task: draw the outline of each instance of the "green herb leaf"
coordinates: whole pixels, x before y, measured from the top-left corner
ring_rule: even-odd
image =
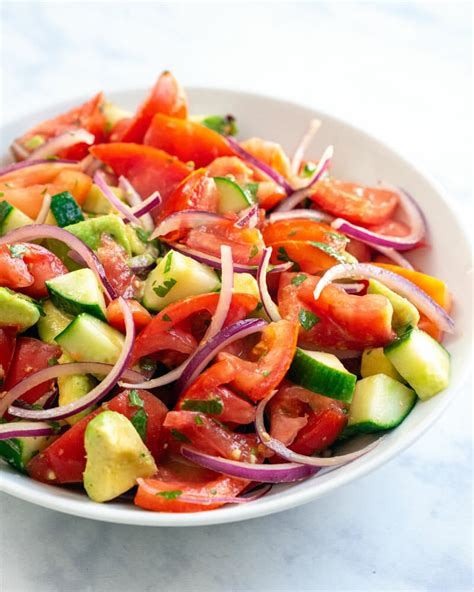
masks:
[[[266,370],[268,371],[263,371],[262,374],[265,378],[266,377],[270,376],[271,372],[271,371]]]
[[[254,245],[251,250],[250,253],[249,258],[253,258],[259,253],[259,249],[257,245]]]
[[[184,434],[178,430],[174,428],[173,427],[170,431],[173,437],[178,440],[185,443],[191,443],[191,440]]]
[[[20,244],[12,244],[8,246],[8,248],[12,257],[17,258],[22,258],[22,257],[27,251],[27,249],[24,245]]]
[[[343,254],[339,253],[335,248],[325,243],[312,241],[309,241],[309,244],[317,248],[331,256],[335,259],[340,263],[347,263],[346,259]]]
[[[51,357],[53,358],[49,358],[47,362],[48,367],[54,366],[58,364],[59,363],[57,358]]]
[[[182,409],[188,411],[198,411],[204,413],[216,415],[220,415],[223,410],[223,403],[221,399],[216,397],[205,400],[191,399],[185,399],[182,404]]]
[[[313,175],[317,168],[315,164],[310,162],[306,162],[308,163],[305,163],[304,167],[301,172],[301,176],[307,178],[305,177],[310,177]]]
[[[293,270],[296,271],[300,271],[300,267],[298,263],[294,262],[289,256],[285,248],[283,247],[279,247],[277,253],[277,260],[283,262],[289,262],[293,263]]]
[[[144,409],[139,409],[132,417],[130,421],[135,428],[138,433],[143,441],[145,441],[146,437],[148,419],[148,415]]]
[[[61,427],[61,424],[57,421],[52,421],[48,422],[51,427],[56,433],[60,431]]]
[[[169,316],[169,315],[165,313],[162,317],[162,320],[168,322],[172,322],[172,320]]]
[[[329,238],[332,238],[336,240],[345,242],[345,243],[349,242],[349,238],[342,234],[335,232],[331,231],[327,231],[324,235]]]
[[[212,115],[205,118],[201,121],[201,124],[218,133],[224,135],[236,135],[238,131],[235,121],[235,117],[231,115],[222,116],[218,115]]]
[[[169,490],[167,491],[163,491],[156,494],[156,496],[160,496],[166,499],[170,500],[174,500],[178,498],[183,494],[182,490]]]
[[[166,296],[174,286],[177,282],[177,280],[173,278],[164,281],[162,285],[154,287],[153,288],[154,292],[160,297],[162,298]]]
[[[200,426],[204,425],[204,421],[202,417],[203,416],[197,415],[195,418],[195,424]]]
[[[319,322],[320,322],[320,318],[315,314],[311,311],[304,309],[300,309],[298,316],[301,325],[305,331],[309,331],[311,329]]]
[[[165,274],[169,272],[171,268],[173,253],[173,251],[170,251],[167,256],[165,261],[165,265],[164,272]]]
[[[129,403],[130,405],[143,408],[144,406],[144,402],[143,400],[136,389],[134,389],[129,392],[128,397]]]
[[[307,278],[308,277],[304,274],[298,274],[298,275],[292,278],[291,283],[292,285],[297,286],[301,285]]]
[[[148,242],[148,238],[150,233],[146,231],[143,228],[137,227],[135,229],[136,234],[140,240],[141,242],[146,243]]]

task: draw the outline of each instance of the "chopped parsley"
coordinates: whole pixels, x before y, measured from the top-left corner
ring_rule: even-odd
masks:
[[[57,358],[51,357],[53,358],[49,358],[47,362],[48,367],[54,366],[58,364],[59,363]]]
[[[306,332],[310,330],[321,320],[318,316],[311,311],[304,309],[300,309],[298,316],[300,324]]]
[[[195,424],[200,426],[204,425],[204,421],[202,417],[203,416],[197,415],[195,418]]]
[[[325,243],[312,241],[309,241],[309,244],[317,248],[326,253],[335,259],[340,263],[346,263],[346,260],[343,254],[339,253],[335,248]]]
[[[60,431],[61,427],[61,424],[57,421],[50,421],[49,424],[50,426],[56,433]]]
[[[174,428],[173,427],[170,431],[173,437],[178,440],[184,443],[191,443],[191,440],[184,434],[178,430]]]
[[[169,315],[165,313],[162,317],[162,320],[168,322],[172,322],[171,316],[170,318]]]
[[[12,257],[17,258],[22,258],[22,257],[27,251],[27,249],[24,245],[20,244],[12,244],[8,246],[8,248]]]
[[[301,172],[301,176],[306,177],[310,177],[313,175],[317,168],[315,164],[310,162],[306,162]]]
[[[258,302],[254,310],[253,312],[252,310],[252,314],[258,312],[263,309],[263,304],[262,302]]]
[[[256,245],[254,245],[251,250],[250,253],[249,257],[252,258],[253,258],[258,254],[259,250],[258,246]]]
[[[138,433],[143,441],[145,441],[146,437],[148,419],[148,415],[144,409],[139,409],[132,417],[130,421],[135,428]]]
[[[270,376],[271,372],[267,370],[265,371],[263,371],[262,374],[265,378],[266,377]]]
[[[288,233],[288,238],[291,237],[297,236],[298,232],[297,230],[293,230]]]
[[[292,285],[297,286],[301,285],[307,278],[308,277],[304,274],[299,274],[292,278],[291,283]]]
[[[170,500],[174,500],[178,498],[183,494],[182,490],[169,490],[167,491],[158,492],[155,496],[160,496],[166,499]]]
[[[300,271],[300,267],[298,263],[294,262],[289,256],[285,248],[283,247],[279,247],[277,253],[277,260],[283,262],[289,262],[293,263],[293,270],[296,271]]]
[[[212,115],[205,118],[201,121],[201,124],[210,129],[220,134],[225,136],[230,135],[232,136],[237,134],[238,132],[237,126],[235,122],[235,117],[229,114],[225,116],[216,115]]]
[[[160,297],[162,298],[166,296],[174,286],[177,282],[177,280],[173,278],[164,281],[163,284],[155,287],[153,287],[153,291]]]
[[[169,272],[171,268],[173,253],[173,251],[170,251],[167,256],[165,261],[165,265],[164,272],[165,274]]]
[[[149,233],[142,228],[136,226],[135,231],[138,237],[143,243],[147,243],[148,241]]]
[[[144,407],[144,402],[143,400],[136,389],[134,389],[129,392],[128,397],[128,398],[130,405],[138,407]]]
[[[154,372],[156,368],[156,364],[150,357],[144,356],[146,357],[141,358],[139,365],[141,369],[145,372]]]
[[[182,404],[182,409],[188,411],[198,411],[198,412],[216,415],[220,415],[223,410],[223,404],[221,398],[216,397],[205,400],[191,399],[185,399]]]

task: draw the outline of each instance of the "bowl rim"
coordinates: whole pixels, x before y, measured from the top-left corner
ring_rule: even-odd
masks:
[[[186,513],[161,513],[149,512],[133,506],[94,504],[86,499],[77,499],[66,490],[61,490],[61,495],[56,494],[58,488],[35,482],[26,476],[15,472],[2,462],[0,466],[0,490],[19,499],[66,514],[107,522],[130,525],[175,527],[198,526],[237,522],[275,513],[305,504],[339,487],[366,475],[384,464],[409,447],[433,425],[450,404],[469,376],[469,366],[467,362],[473,344],[469,344],[466,353],[466,359],[452,384],[448,388],[444,397],[417,425],[400,440],[381,452],[376,449],[350,464],[350,470],[333,472],[331,480],[324,480],[314,489],[290,489],[284,492],[286,495],[264,498],[237,508],[228,506],[208,512]],[[457,212],[452,199],[438,181],[421,167],[408,160],[389,144],[343,118],[328,113],[303,102],[260,93],[209,86],[190,86],[185,88],[188,94],[217,93],[243,96],[250,100],[269,101],[290,109],[303,108],[316,114],[319,118],[341,124],[367,141],[391,153],[402,165],[424,181],[451,212],[462,233],[462,238],[468,250],[470,245],[467,223]],[[37,111],[23,114],[1,124],[0,129],[19,126],[22,121],[31,117],[40,119],[54,111],[60,112],[73,104],[78,104],[83,98],[63,101]],[[108,94],[113,97],[144,94],[147,89],[137,88],[112,89]]]

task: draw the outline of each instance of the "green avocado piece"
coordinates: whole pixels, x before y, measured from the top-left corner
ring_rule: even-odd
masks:
[[[377,294],[385,296],[390,302],[393,308],[392,325],[395,330],[405,330],[407,326],[416,327],[419,321],[420,316],[418,311],[414,305],[410,303],[407,299],[397,294],[376,280],[370,279],[367,293],[372,294]]]
[[[72,321],[72,317],[55,307],[51,300],[45,300],[42,304],[44,314],[41,317],[38,322],[38,334],[42,341],[53,344],[55,343],[55,337],[61,333]]]
[[[58,406],[63,406],[73,402],[81,398],[91,391],[97,384],[97,380],[90,375],[86,374],[71,375],[61,376],[57,378],[57,382],[59,394],[58,401]],[[81,412],[67,418],[65,420],[69,425],[73,425],[81,419],[93,411],[94,407],[89,407]],[[58,360],[59,364],[70,363],[74,361],[68,354],[64,353]]]
[[[399,382],[403,383],[405,381],[385,354],[383,347],[372,349],[368,348],[364,350],[362,355],[360,373],[363,378],[378,374],[383,374],[388,376]]]
[[[100,245],[101,235],[105,233],[109,235],[126,250],[127,254],[131,255],[131,248],[124,222],[117,216],[113,214],[101,216],[71,225],[66,226],[65,229],[72,233],[83,241],[91,248],[95,251]]]
[[[17,293],[5,287],[0,287],[0,326],[16,326],[21,333],[37,323],[41,315],[42,309],[35,301],[27,296]]]
[[[126,492],[136,484],[137,478],[144,478],[152,476],[157,470],[153,457],[145,445],[131,422],[122,414],[111,411],[104,411],[91,420],[87,426],[85,433],[86,467],[83,475],[85,489],[89,497],[95,502],[104,502],[112,499]]]

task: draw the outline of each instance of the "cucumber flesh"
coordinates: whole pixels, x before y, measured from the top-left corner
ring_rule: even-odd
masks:
[[[367,291],[370,294],[377,294],[385,296],[390,302],[393,308],[392,323],[393,328],[397,331],[406,330],[406,328],[411,326],[416,327],[418,324],[420,317],[419,313],[416,307],[405,298],[397,294],[376,280],[370,279]]]
[[[39,336],[42,341],[52,344],[55,343],[55,337],[65,329],[72,322],[72,317],[55,307],[51,300],[47,300],[42,303],[44,315],[40,317],[37,327]]]
[[[365,349],[362,355],[360,373],[363,378],[377,374],[384,374],[400,382],[404,382],[403,378],[396,369],[384,353],[384,348],[380,347],[379,348]]]
[[[348,372],[337,358],[333,355],[322,352],[317,352],[307,351],[297,348],[293,361],[288,372],[288,377],[292,382],[316,393],[349,403],[351,403],[357,377],[353,374]]]
[[[84,216],[79,206],[73,196],[67,191],[63,192],[52,196],[50,209],[59,227],[63,227],[83,221],[84,221]]]
[[[33,220],[18,209],[9,204],[7,201],[0,201],[0,236],[7,234],[8,232],[17,228],[31,224],[33,224]]]
[[[63,406],[73,402],[83,397],[95,387],[97,382],[93,377],[87,374],[77,374],[58,377],[57,381],[59,394],[58,399],[59,406]],[[89,407],[81,412],[65,419],[68,424],[73,425],[92,411],[95,407]],[[59,359],[60,364],[74,362],[71,357],[64,353]]]
[[[412,409],[416,401],[416,395],[413,390],[384,374],[376,374],[358,381],[355,390],[348,416],[348,424],[344,435],[356,433],[369,433],[393,428],[399,425],[406,417]]]
[[[26,472],[26,467],[31,458],[48,446],[57,436],[38,436],[36,437],[20,437],[3,440],[0,441],[0,457],[16,469],[22,472]]]
[[[68,314],[75,315],[85,312],[90,314],[102,320],[106,321],[106,310],[104,297],[95,275],[89,268],[84,268],[55,278],[45,282],[53,304],[62,311]]]
[[[218,213],[225,214],[230,212],[237,213],[255,204],[249,191],[242,189],[237,183],[226,177],[213,177],[219,194],[218,209]]]
[[[41,308],[36,302],[27,296],[15,292],[6,287],[0,287],[0,326],[16,326],[21,333],[37,323],[40,318]]]
[[[213,269],[175,251],[171,250],[159,261],[157,266],[149,275],[145,283],[143,302],[144,306],[150,310],[155,311],[161,310],[170,304],[188,297],[216,291],[220,289],[220,280]]]
[[[124,337],[121,333],[95,317],[83,312],[73,320],[55,339],[56,343],[62,347],[74,361],[85,361],[100,362],[114,364],[117,360],[122,350],[124,341]]]
[[[446,349],[429,335],[418,329],[411,329],[384,349],[385,354],[400,374],[415,391],[420,399],[425,400],[430,398],[446,388],[449,384],[450,378],[450,356]]]

